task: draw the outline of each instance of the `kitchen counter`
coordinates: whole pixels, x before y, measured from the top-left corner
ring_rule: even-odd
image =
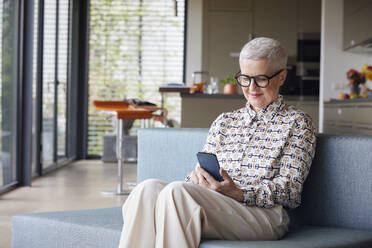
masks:
[[[323,102],[328,103],[338,103],[336,104],[345,103],[362,103],[366,102],[364,103],[372,102],[372,97],[368,97],[370,98],[365,98],[349,99],[331,99]]]
[[[193,94],[185,93],[181,93],[181,97],[186,98],[204,98],[219,99],[217,98],[224,99],[241,99],[245,100],[245,99],[244,95],[240,94],[227,95],[223,94],[207,94],[197,93]],[[283,96],[285,101],[319,101],[319,97],[315,96],[294,96],[290,95],[286,96],[287,95]]]
[[[199,93],[191,94],[181,93],[181,127],[188,128],[209,128],[213,121],[223,112],[229,112],[244,107],[246,103],[245,95],[239,94],[230,95],[218,94],[203,94]],[[289,105],[293,105],[302,110],[308,113],[312,116],[314,125],[317,127],[318,121],[319,98],[314,96],[284,96],[285,102]]]
[[[334,99],[333,100],[324,102],[324,132],[334,134],[351,134],[368,135],[372,135],[372,98],[363,98],[359,99],[348,99],[344,100]]]
[[[197,93],[191,94],[187,93],[183,93],[182,92],[181,97],[188,98],[212,98],[237,99],[245,99],[244,95],[240,94],[227,95],[223,94],[209,94]]]

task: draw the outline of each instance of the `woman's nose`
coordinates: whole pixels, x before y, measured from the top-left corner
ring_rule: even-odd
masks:
[[[251,91],[255,91],[258,87],[256,84],[254,79],[252,77],[251,85],[250,83],[249,90]]]

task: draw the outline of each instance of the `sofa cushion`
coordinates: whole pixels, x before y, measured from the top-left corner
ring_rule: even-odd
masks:
[[[202,128],[150,128],[138,130],[138,153],[137,176],[138,183],[150,178],[156,178],[168,182],[184,180],[186,176],[194,169],[197,162],[196,152],[201,151],[206,140],[208,132],[208,129]]]
[[[372,231],[349,229],[324,227],[312,226],[305,226],[307,227],[296,228],[295,230],[291,230],[283,239],[275,241],[233,241],[211,240],[207,240],[201,243],[200,248],[224,248],[228,247],[241,248],[298,248],[342,248],[368,248],[372,247]]]
[[[84,248],[92,247],[101,248],[117,248],[120,239],[120,235],[123,223],[121,211],[121,207],[72,211],[50,212],[13,216],[12,221],[12,248],[71,248],[75,247]]]
[[[119,243],[122,226],[122,220],[121,207],[87,210],[56,212],[31,214],[15,216],[13,218],[13,248],[19,248],[23,247],[32,248],[70,248],[74,247],[85,248],[117,248]],[[372,247],[372,231],[365,231],[349,229],[318,227],[298,227],[286,235],[283,240],[275,241],[237,241],[207,240],[202,242],[200,246],[202,248],[237,247],[258,248],[274,247],[278,248],[317,247],[321,248],[326,247]]]
[[[348,228],[365,229],[372,230],[372,163],[372,137],[362,136],[318,135],[316,152],[308,178],[305,182],[304,187],[301,206],[290,213],[291,221],[292,225],[333,226]]]
[[[308,178],[305,182],[301,207],[290,212],[291,224],[296,225],[327,226],[362,229],[372,229],[372,216],[371,212],[372,200],[372,161],[372,137],[340,135],[318,135],[316,152]],[[186,174],[193,170],[196,162],[196,153],[202,149],[209,129],[192,129],[184,128],[164,129],[141,129],[138,133],[138,182],[151,177],[167,181],[183,180]]]

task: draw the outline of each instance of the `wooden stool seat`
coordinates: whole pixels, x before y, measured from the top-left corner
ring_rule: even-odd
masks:
[[[127,189],[123,190],[123,167],[124,157],[122,153],[123,131],[123,124],[124,120],[133,120],[140,119],[144,128],[144,122],[150,119],[166,122],[166,117],[167,113],[166,109],[155,106],[148,105],[144,105],[136,106],[129,103],[125,101],[102,101],[96,100],[92,102],[94,106],[97,110],[112,112],[116,116],[117,124],[117,131],[116,135],[117,137],[116,148],[118,163],[118,183],[116,191],[102,192],[104,193],[120,195],[128,195],[131,190]],[[162,111],[162,115],[156,115],[152,112],[158,111]],[[129,185],[129,183],[126,184]]]
[[[150,119],[153,117],[152,114],[150,110],[142,109],[137,109],[127,108],[129,109],[117,110],[116,111],[118,120],[119,119],[127,120],[144,119]]]
[[[168,114],[167,109],[160,107],[149,105],[143,105],[137,106],[129,104],[125,101],[110,101],[94,100],[93,104],[97,110],[105,111],[116,112],[118,119],[128,120],[143,119],[153,119],[154,121],[158,121],[166,125],[166,118]],[[151,114],[156,111],[161,111],[162,115]]]
[[[129,105],[126,101],[104,101],[96,100],[92,102],[94,106],[97,110],[111,111],[115,111],[121,109],[126,109],[130,106]]]

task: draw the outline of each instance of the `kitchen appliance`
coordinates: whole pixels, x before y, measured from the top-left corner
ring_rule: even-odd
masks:
[[[296,73],[298,77],[299,91],[301,95],[312,95],[319,96],[319,82],[320,60],[320,33],[299,33],[297,43],[297,68]]]
[[[300,95],[300,91],[299,78],[296,74],[296,66],[294,65],[287,65],[287,75],[286,80],[282,86],[280,87],[279,92],[282,95]]]

